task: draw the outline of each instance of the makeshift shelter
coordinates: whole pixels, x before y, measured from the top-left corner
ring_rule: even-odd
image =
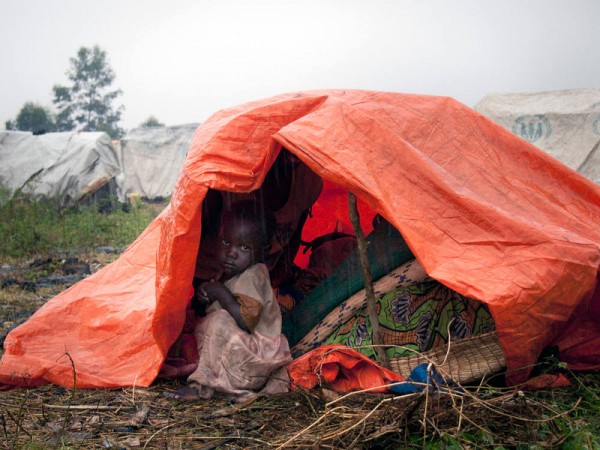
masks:
[[[123,173],[118,177],[119,199],[125,202],[129,194],[136,194],[145,199],[150,200],[165,198],[171,194],[176,181],[187,154],[190,143],[198,124],[186,124],[184,125],[136,128],[129,131],[120,141],[120,163]]]
[[[450,98],[350,90],[333,90],[285,94],[219,111],[198,128],[168,207],[115,262],[54,298],[7,337],[0,367],[1,383],[35,386],[46,382],[86,388],[152,384],[169,349],[182,328],[201,232],[201,205],[209,189],[246,193],[258,188],[283,145],[335,189],[325,189],[314,208],[314,218],[306,224],[306,232],[331,231],[316,214],[318,204],[337,205],[346,203],[345,191],[351,191],[373,211],[379,213],[398,230],[428,275],[456,292],[487,304],[493,317],[509,370],[531,366],[547,345],[558,345],[561,358],[573,369],[600,369],[600,292],[596,287],[600,256],[600,188],[560,162],[471,109]],[[328,207],[321,210],[333,224],[337,208]],[[512,383],[527,378],[527,370],[512,373]]]
[[[111,193],[115,192],[116,186],[114,178],[120,171],[117,155],[107,134],[99,132],[66,132],[37,135],[27,132],[2,131],[0,135],[0,186],[14,190],[18,190],[38,197],[57,198],[63,206],[79,202],[85,197],[101,188],[111,188]]]
[[[600,183],[600,89],[574,89],[568,90],[528,93],[488,94],[475,105],[475,109],[520,137],[535,145],[596,183]]]

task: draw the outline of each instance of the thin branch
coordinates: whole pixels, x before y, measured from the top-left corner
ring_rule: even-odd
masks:
[[[387,369],[391,369],[388,357],[386,352],[382,345],[382,339],[377,310],[372,278],[367,253],[367,243],[364,234],[360,225],[360,220],[355,195],[348,191],[348,202],[350,218],[356,235],[360,262],[364,278],[367,308],[368,314],[372,329],[372,337],[379,363]]]

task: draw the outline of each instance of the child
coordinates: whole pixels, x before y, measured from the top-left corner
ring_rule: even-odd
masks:
[[[198,289],[197,300],[206,306],[206,316],[199,318],[195,330],[199,357],[197,369],[188,377],[187,386],[167,396],[188,401],[211,397],[215,390],[227,394],[238,401],[245,401],[255,397],[260,393],[284,392],[288,386],[271,377],[273,373],[291,360],[288,343],[281,331],[281,314],[270,283],[268,270],[263,261],[268,252],[275,223],[272,213],[258,210],[256,202],[251,201],[241,201],[233,204],[229,210],[225,210],[221,218],[220,241],[216,256],[221,266],[221,274],[214,280],[202,283]]]

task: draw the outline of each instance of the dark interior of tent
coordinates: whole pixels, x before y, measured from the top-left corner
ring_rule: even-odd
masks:
[[[368,266],[376,301],[380,341],[384,346],[392,368],[400,369],[392,363],[439,348],[445,352],[447,342],[494,333],[495,326],[487,307],[481,302],[462,296],[429,277],[414,257],[399,231],[381,215],[359,200],[353,204],[346,189],[320,177],[291,152],[283,148],[267,174],[262,185],[258,190],[245,194],[209,190],[202,206],[202,234],[196,265],[194,283],[196,287],[203,281],[214,277],[217,269],[211,266],[214,256],[221,212],[239,200],[252,199],[259,208],[268,208],[275,214],[277,225],[272,247],[266,261],[283,319],[282,330],[288,340],[294,358],[324,344],[340,344],[351,347],[377,361],[377,355],[367,308],[364,267]],[[498,344],[494,352],[497,369],[503,365],[501,349]],[[358,241],[362,237],[366,246],[366,258],[361,258]],[[351,218],[352,209],[358,215]]]

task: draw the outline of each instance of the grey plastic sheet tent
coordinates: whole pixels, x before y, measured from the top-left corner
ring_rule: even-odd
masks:
[[[118,158],[109,136],[105,133],[97,132],[66,132],[37,135],[27,132],[2,131],[0,137],[0,186],[15,191],[19,190],[36,197],[57,198],[62,205],[70,205],[78,202],[88,195],[111,183],[120,171]]]
[[[600,88],[595,89],[578,89],[529,93],[489,94],[474,106],[476,110],[551,155],[596,183],[600,183]]]
[[[132,194],[148,200],[155,200],[167,197],[171,194],[182,166],[185,160],[190,143],[198,124],[184,124],[186,125],[136,128],[128,132],[121,140],[118,148],[120,164],[122,172],[117,178],[119,200],[124,201]]]

